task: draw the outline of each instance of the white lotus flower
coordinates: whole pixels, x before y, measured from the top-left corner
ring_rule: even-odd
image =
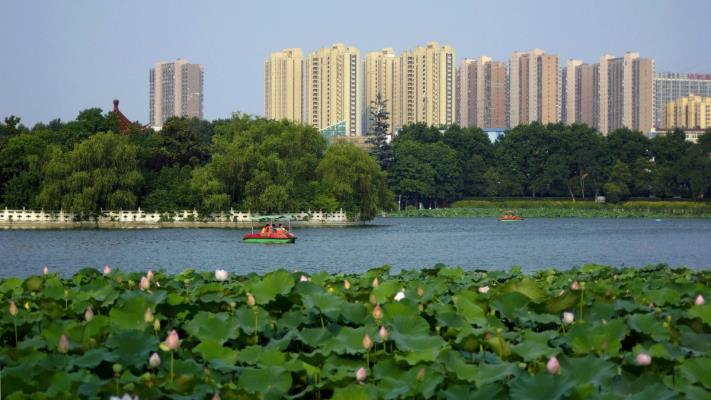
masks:
[[[218,281],[222,282],[227,280],[228,278],[229,273],[226,270],[222,269],[217,269],[215,272],[215,279]]]
[[[406,297],[404,291],[404,289],[403,289],[397,293],[394,297],[394,300],[399,302],[400,301]]]

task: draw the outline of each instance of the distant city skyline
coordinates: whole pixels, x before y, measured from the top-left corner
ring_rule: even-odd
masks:
[[[0,27],[0,50],[4,56],[0,63],[0,118],[14,114],[27,126],[54,119],[71,120],[84,108],[97,107],[110,112],[113,98],[119,98],[125,114],[144,123],[149,123],[148,88],[148,70],[158,60],[173,61],[180,58],[205,66],[204,118],[227,118],[235,111],[256,115],[264,114],[264,61],[277,49],[300,47],[306,54],[339,42],[358,48],[362,57],[370,52],[392,47],[397,54],[433,40],[456,48],[457,66],[466,58],[490,57],[494,60],[508,60],[512,52],[541,48],[547,53],[559,55],[561,68],[570,58],[591,64],[597,62],[601,54],[623,54],[634,51],[654,59],[658,72],[711,74],[711,56],[705,36],[697,33],[711,11],[711,2],[700,0],[662,1],[601,1],[577,4],[573,7],[563,0],[533,2],[521,1],[464,3],[448,1],[408,8],[407,16],[401,12],[405,2],[365,2],[347,11],[335,2],[321,1],[309,2],[310,7],[288,2],[248,4],[225,2],[198,3],[185,1],[171,1],[106,3],[89,1],[62,2],[31,0],[26,2],[3,2],[0,7],[5,22]]]

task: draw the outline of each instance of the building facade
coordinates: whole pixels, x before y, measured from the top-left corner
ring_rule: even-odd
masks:
[[[668,103],[690,95],[696,95],[706,97],[711,97],[711,74],[671,73],[657,73],[654,78],[655,96],[655,126],[660,127],[664,127],[665,110]]]
[[[675,128],[692,129],[698,129],[703,130],[711,127],[711,97],[705,97],[694,95],[681,97],[667,103],[665,110],[664,122],[662,128],[671,129]]]
[[[269,58],[265,60],[264,73],[264,109],[266,118],[279,120],[285,119],[299,123],[303,121],[304,110],[303,103],[303,66],[304,62],[302,50],[298,48],[289,48],[271,54]]]
[[[507,82],[508,78],[507,71],[507,64],[503,62],[492,61],[489,57],[484,56],[477,59],[464,59],[457,72],[458,123],[462,126],[467,127],[474,126],[484,128],[507,128],[508,116],[507,107],[508,97]]]
[[[306,64],[306,117],[305,122],[320,130],[336,125],[345,120],[347,136],[362,135],[362,117],[360,96],[361,86],[361,76],[360,57],[358,49],[353,47],[348,47],[341,43],[337,43],[327,48],[323,48],[309,55]]]
[[[456,76],[455,51],[453,47],[447,45],[441,46],[436,42],[431,42],[424,46],[419,46],[412,50],[403,52],[399,57],[399,74],[400,78],[399,93],[399,106],[392,119],[395,130],[407,124],[420,123],[436,126],[452,125],[456,121]]]
[[[628,52],[622,57],[616,57],[606,54],[601,57],[599,67],[599,108],[598,129],[605,135],[616,129],[624,127],[645,132],[650,132],[654,124],[654,60],[650,59],[640,58],[639,53]]]
[[[379,95],[385,103],[385,110],[389,115],[389,133],[394,132],[393,117],[401,112],[399,109],[401,105],[400,92],[400,58],[396,56],[393,48],[385,48],[380,51],[374,52],[369,52],[366,56],[364,63],[364,78],[363,101],[362,107],[363,113],[363,124],[366,133],[371,132],[370,110]]]
[[[171,117],[190,117],[203,118],[203,87],[204,73],[202,65],[192,64],[185,60],[180,59],[170,63],[160,61],[150,70],[149,79],[150,86],[149,92],[149,104],[150,126],[157,128],[161,128],[166,120]]]
[[[579,60],[571,59],[567,63],[562,73],[561,108],[561,121],[566,124],[583,123],[591,127],[597,127],[597,105],[599,101],[598,96],[598,79],[599,69],[597,65],[586,64]]]
[[[558,122],[559,118],[559,59],[557,55],[546,54],[543,50],[535,49],[529,52],[512,52],[509,69],[510,73],[509,80],[510,85],[509,90],[509,118],[511,127],[536,121],[544,124]]]

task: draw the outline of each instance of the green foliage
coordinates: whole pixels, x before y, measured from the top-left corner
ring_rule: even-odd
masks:
[[[314,275],[309,282],[301,282],[298,275],[280,269],[265,275],[232,276],[225,282],[216,282],[212,274],[188,270],[173,276],[157,271],[147,292],[135,287],[142,274],[115,270],[106,276],[87,268],[66,279],[55,275],[0,279],[0,301],[19,305],[17,316],[4,311],[0,317],[0,359],[2,363],[2,393],[8,398],[102,398],[127,393],[144,398],[211,398],[217,391],[223,399],[258,398],[517,398],[524,399],[601,398],[706,398],[711,387],[710,306],[693,304],[699,294],[709,299],[709,270],[672,269],[664,265],[618,269],[593,264],[566,271],[545,270],[524,275],[517,268],[509,271],[464,271],[439,265],[432,269],[405,271],[393,276],[381,267],[362,274]],[[173,329],[179,334],[180,348],[172,351],[160,344]],[[559,374],[548,373],[545,364],[555,355],[560,365]],[[637,365],[636,356],[645,351],[653,359],[648,366]],[[374,319],[372,298],[382,306],[382,319]],[[563,327],[562,311],[573,312],[575,321]],[[148,360],[156,352],[162,363],[153,369]],[[366,379],[358,384],[355,371],[366,368]],[[66,355],[58,343],[63,334],[69,343]],[[377,332],[382,325],[390,333],[385,341]],[[374,345],[368,350],[362,344],[366,333]],[[160,327],[144,317],[149,308]],[[94,317],[86,321],[84,311],[91,305]],[[572,281],[580,282],[581,290],[570,290]],[[402,290],[406,297],[395,302],[394,295]],[[248,293],[255,297],[255,305],[246,304]],[[375,289],[371,281],[377,276],[381,284]],[[486,294],[476,290],[488,285]]]

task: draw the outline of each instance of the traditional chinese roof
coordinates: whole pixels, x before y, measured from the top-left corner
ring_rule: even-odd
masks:
[[[132,127],[140,131],[144,131],[146,127],[134,122],[130,121],[119,109],[118,104],[119,106],[119,100],[114,98],[113,103],[114,106],[113,111],[117,116],[119,121],[119,133],[127,133]]]

